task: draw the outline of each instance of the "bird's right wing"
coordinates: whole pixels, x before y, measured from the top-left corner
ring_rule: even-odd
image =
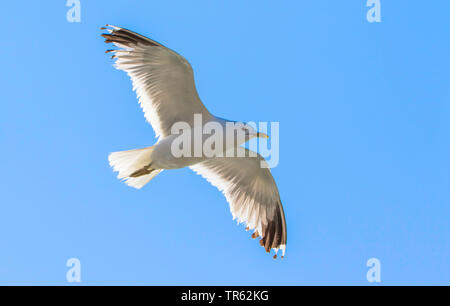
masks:
[[[250,151],[244,148],[238,147],[239,152],[237,156],[247,156],[245,157],[218,157],[209,159],[189,167],[202,176],[213,185],[222,191],[230,205],[230,209],[234,219],[237,218],[239,222],[245,222],[249,229],[254,229],[255,233],[251,236],[254,238],[261,236],[260,244],[269,252],[273,248],[276,252],[280,248],[284,256],[287,238],[287,234],[285,216],[276,184],[270,172],[269,168],[262,168],[261,163],[267,165],[263,157],[261,157],[258,153],[256,157],[250,157]]]
[[[146,118],[152,126],[157,137],[169,135],[173,124],[181,121],[186,122],[193,128],[193,114],[202,114],[205,121],[211,116],[201,101],[196,90],[192,67],[185,58],[155,41],[126,29],[109,25],[105,28],[110,34],[102,34],[107,43],[113,43],[120,50],[110,50],[106,52],[114,52],[116,60],[115,67],[128,73],[131,78],[133,85]]]

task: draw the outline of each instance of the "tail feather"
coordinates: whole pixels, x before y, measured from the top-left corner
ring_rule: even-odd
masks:
[[[139,189],[141,188],[163,170],[160,169],[154,170],[150,172],[143,172],[144,174],[136,177],[136,173],[140,170],[151,165],[151,155],[153,151],[154,147],[148,147],[148,148],[117,152],[111,153],[108,158],[110,164],[114,171],[118,171],[118,178],[124,180],[126,184],[132,187]]]

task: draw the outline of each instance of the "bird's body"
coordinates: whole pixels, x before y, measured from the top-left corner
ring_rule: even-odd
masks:
[[[187,157],[179,158],[173,155],[171,150],[173,143],[178,136],[179,135],[170,135],[160,140],[156,145],[153,152],[151,157],[152,161],[152,165],[157,169],[177,169],[187,167],[202,161],[205,160],[205,157]]]
[[[226,120],[212,115],[202,103],[196,91],[192,69],[188,61],[179,54],[148,38],[128,30],[113,26],[108,26],[109,34],[103,34],[107,43],[112,43],[122,49],[106,51],[115,53],[116,68],[126,71],[131,78],[147,120],[151,123],[159,139],[153,147],[111,153],[109,159],[111,166],[119,172],[118,177],[131,186],[140,189],[163,170],[188,167],[204,177],[223,192],[229,203],[232,214],[238,221],[247,223],[247,228],[255,230],[252,238],[262,237],[260,242],[268,252],[272,249],[285,251],[286,241],[286,222],[277,187],[265,161],[260,155],[240,146],[254,137],[265,137],[265,134],[256,132],[252,127],[240,125],[231,120]],[[216,140],[222,141],[212,142],[210,136],[212,129]],[[242,132],[244,136],[236,138],[236,132]]]

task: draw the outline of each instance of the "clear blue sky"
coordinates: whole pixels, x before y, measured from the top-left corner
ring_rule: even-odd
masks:
[[[66,0],[54,1],[8,1],[1,4],[0,145],[1,168],[0,185],[0,284],[66,284],[67,259],[80,258],[83,284],[145,284],[248,285],[347,284],[366,285],[366,261],[374,256],[381,261],[382,284],[450,284],[450,137],[450,1],[382,1],[382,23],[367,23],[365,0],[339,1],[94,1],[81,0],[81,23],[66,22]],[[223,195],[188,169],[165,171],[139,192],[118,181],[106,161],[108,152],[149,146],[155,142],[153,131],[145,121],[126,74],[113,68],[98,28],[108,22],[145,34],[184,55],[192,63],[200,96],[211,112],[222,117],[248,121],[280,121],[280,163],[272,172],[278,184],[287,217],[288,239],[286,259],[275,261],[233,220]]]

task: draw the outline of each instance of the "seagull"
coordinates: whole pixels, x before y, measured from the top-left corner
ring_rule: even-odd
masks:
[[[196,89],[192,67],[183,56],[155,41],[127,29],[111,25],[100,28],[108,33],[102,33],[106,43],[111,43],[117,48],[108,50],[105,53],[111,53],[117,69],[125,71],[130,77],[141,107],[147,120],[153,128],[158,139],[153,147],[111,153],[108,158],[111,167],[127,185],[139,189],[164,170],[188,167],[203,177],[222,192],[230,206],[233,219],[246,224],[246,230],[253,230],[252,238],[261,237],[260,244],[269,254],[273,248],[277,259],[277,252],[281,250],[283,259],[285,254],[287,235],[285,216],[278,189],[267,163],[262,156],[241,146],[244,142],[257,137],[268,138],[267,134],[261,133],[248,126],[241,126],[246,136],[243,142],[233,142],[222,150],[234,150],[238,156],[219,156],[174,157],[170,150],[175,138],[179,136],[173,133],[172,126],[181,121],[195,128],[195,115],[202,115],[202,125],[212,122],[224,127],[229,123],[236,122],[214,116],[208,111],[200,99]]]

